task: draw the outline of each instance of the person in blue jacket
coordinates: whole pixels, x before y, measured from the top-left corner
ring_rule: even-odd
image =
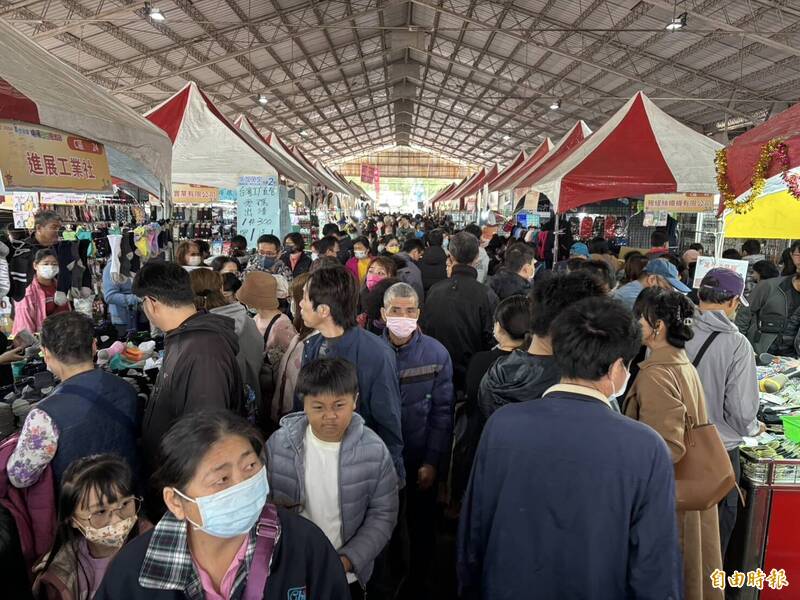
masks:
[[[115,279],[111,274],[111,260],[103,270],[103,276],[102,280],[104,299],[108,306],[111,320],[120,338],[124,339],[129,330],[137,330],[139,325],[140,301],[138,297],[132,293],[133,278],[119,275]]]
[[[457,568],[461,599],[559,598],[604,600],[637,599],[676,600],[682,596],[682,566],[677,535],[674,474],[670,454],[659,433],[612,410],[609,399],[625,392],[630,365],[641,345],[641,327],[621,303],[609,298],[586,298],[568,307],[555,319],[551,331],[554,355],[561,373],[561,381],[547,390],[541,399],[505,406],[494,413],[484,429],[460,517],[457,553]]]
[[[379,337],[357,326],[356,321],[357,290],[354,278],[343,266],[315,270],[306,284],[301,305],[301,314],[305,325],[320,332],[305,341],[302,360],[303,366],[318,358],[343,358],[356,365],[359,385],[358,413],[363,417],[367,426],[378,434],[390,451],[402,488],[405,478],[402,455],[403,447],[400,392],[395,358],[394,354]],[[295,410],[302,410],[302,402],[295,396]]]
[[[406,283],[396,283],[385,292],[381,313],[386,325],[383,336],[396,354],[402,403],[402,430],[404,442],[403,458],[406,470],[406,512],[410,546],[410,597],[424,598],[427,576],[435,548],[435,524],[437,489],[436,483],[444,469],[444,459],[451,445],[453,403],[454,399],[452,362],[446,348],[435,339],[422,333],[417,326],[420,311],[418,294],[412,286]]]

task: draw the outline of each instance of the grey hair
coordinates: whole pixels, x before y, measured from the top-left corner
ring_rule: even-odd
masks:
[[[466,231],[462,231],[450,237],[450,241],[448,249],[450,256],[455,263],[463,265],[473,265],[477,259],[479,254],[479,239]]]
[[[48,223],[55,221],[59,222],[59,223],[63,221],[62,217],[57,213],[52,211],[43,210],[36,213],[34,223],[36,227],[44,226]]]
[[[412,286],[406,283],[401,282],[395,284],[388,288],[384,295],[383,302],[383,306],[386,307],[396,298],[414,298],[419,306],[419,296]]]

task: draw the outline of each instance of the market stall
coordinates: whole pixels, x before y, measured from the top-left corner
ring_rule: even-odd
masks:
[[[716,162],[719,188],[721,193],[720,213],[725,212],[725,237],[789,240],[800,237],[800,105],[795,105],[738,137],[726,148],[718,153]]]
[[[743,486],[746,497],[746,506],[739,513],[729,552],[728,572],[735,570],[744,573],[769,573],[782,570],[789,584],[800,580],[800,556],[797,551],[797,541],[800,537],[800,527],[796,516],[800,513],[800,378],[796,378],[798,363],[784,359],[777,359],[769,365],[757,367],[761,397],[759,419],[767,425],[767,431],[755,438],[746,438],[741,450]],[[765,582],[760,591],[756,585],[729,589],[729,597],[739,600],[764,600],[792,598],[796,595],[774,589]]]
[[[230,190],[236,197],[237,233],[247,237],[249,247],[254,247],[259,236],[266,233],[281,235],[280,187],[276,167],[269,163],[262,148],[227,120],[206,94],[192,81],[170,98],[146,114],[146,118],[166,132],[173,144],[172,165],[173,184],[182,184],[182,194],[176,194],[176,208],[173,214],[173,236],[177,239],[194,239],[199,237],[213,243],[225,232],[225,214],[214,210],[214,197],[218,198],[222,190]]]
[[[0,22],[0,80],[0,122],[5,123],[5,137],[0,144],[0,152],[10,150],[8,137],[12,135],[19,144],[29,143],[35,129],[38,144],[44,144],[43,136],[63,136],[64,147],[72,140],[72,146],[64,149],[72,153],[58,155],[46,150],[48,156],[66,158],[68,162],[48,166],[44,162],[31,165],[32,175],[40,173],[44,178],[53,177],[53,168],[62,181],[54,186],[43,187],[36,185],[27,189],[48,189],[52,191],[86,191],[86,186],[75,186],[75,181],[64,181],[64,172],[72,173],[72,158],[85,161],[93,157],[106,166],[111,175],[145,189],[160,198],[163,190],[169,188],[172,147],[163,132],[90,81],[58,60],[7,23]],[[85,152],[75,145],[84,142],[97,144],[102,152]],[[18,128],[15,132],[13,124],[22,122],[36,126]],[[8,177],[8,166],[0,163],[4,178]],[[103,190],[111,193],[111,179]],[[12,182],[5,186],[7,190],[17,188]],[[86,183],[89,176],[74,178]]]

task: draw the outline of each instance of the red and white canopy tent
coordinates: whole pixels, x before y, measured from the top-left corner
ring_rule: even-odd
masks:
[[[441,204],[450,204],[459,200],[459,204],[457,208],[450,208],[454,210],[461,210],[462,206],[460,200],[464,197],[463,191],[467,190],[475,181],[482,179],[485,175],[485,168],[482,168],[481,170],[467,177],[458,186],[437,200]]]
[[[146,118],[166,132],[173,144],[172,165],[172,178],[174,182],[203,185],[221,188],[237,188],[240,176],[250,175],[277,176],[277,170],[264,157],[255,142],[250,140],[228,120],[194,82],[190,82],[168,100],[146,114]]]
[[[429,201],[429,203],[432,209],[436,209],[436,204],[442,196],[453,189],[457,184],[455,183],[451,183],[446,186],[438,190]]]
[[[508,173],[515,169],[527,159],[528,155],[524,151],[520,151],[511,162],[502,169],[499,169],[497,174],[488,182],[490,186],[496,181],[503,177]]]
[[[323,170],[317,168],[304,154],[295,144],[290,150],[293,156],[304,166],[309,169],[318,176],[320,183],[326,187],[333,193],[349,195],[350,191],[346,188],[334,177]]]
[[[161,186],[169,189],[171,178],[171,144],[163,132],[73,69],[60,61],[7,23],[0,21],[0,119],[27,122],[57,129],[104,144],[106,150],[110,172],[114,176],[160,196]]]
[[[253,143],[259,148],[265,159],[277,169],[279,173],[295,183],[313,185],[317,184],[317,179],[288,153],[283,151],[280,147],[267,143],[266,139],[247,116],[240,114],[234,122],[234,126],[238,129]]]
[[[727,165],[725,175],[729,190],[737,204],[747,203],[750,209],[738,212],[733,209],[726,211],[723,197],[720,203],[720,214],[726,212],[724,224],[725,237],[746,237],[776,239],[795,239],[800,237],[800,204],[798,200],[797,179],[800,175],[800,104],[796,104],[767,121],[737,137],[725,150]],[[770,144],[774,147],[777,142],[784,144],[785,151],[775,148],[764,176],[766,180],[760,194],[752,199],[752,182],[756,166],[761,160],[761,155]]]
[[[513,189],[509,185],[519,177],[521,173],[525,173],[536,166],[553,148],[553,144],[550,138],[546,138],[534,151],[531,155],[519,162],[519,156],[489,183],[489,188],[490,192],[499,192]]]
[[[563,162],[586,139],[592,135],[592,131],[585,122],[581,120],[576,123],[543,158],[526,169],[521,169],[508,184],[511,189],[529,189],[534,182]]]
[[[598,201],[656,193],[684,192],[717,193],[714,161],[715,153],[722,145],[675,120],[659,108],[641,92],[638,92],[598,130],[575,147],[557,162],[550,159],[518,184],[522,187],[532,189],[546,195],[559,213]]]

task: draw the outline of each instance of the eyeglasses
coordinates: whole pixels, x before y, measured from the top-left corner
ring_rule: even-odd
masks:
[[[122,520],[137,516],[141,505],[141,499],[137,497],[131,496],[119,502],[117,508],[109,509],[104,509],[91,513],[87,519],[83,517],[83,520],[88,520],[91,526],[98,529],[105,527],[111,523],[113,514],[117,514]]]

